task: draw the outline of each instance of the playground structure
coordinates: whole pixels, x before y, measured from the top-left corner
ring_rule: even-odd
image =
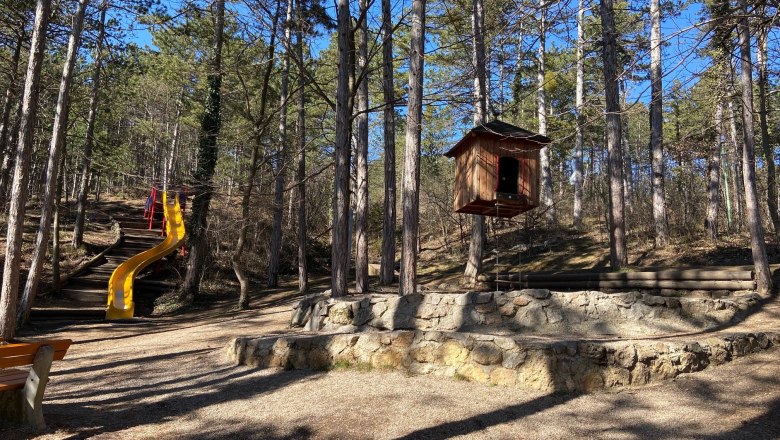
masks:
[[[108,284],[108,295],[106,313],[106,320],[126,319],[134,317],[135,305],[133,298],[133,288],[135,277],[149,265],[169,255],[177,250],[183,242],[186,234],[181,204],[178,195],[168,199],[167,192],[162,192],[162,203],[164,215],[163,226],[166,236],[163,242],[134,256],[122,263],[113,271]],[[152,203],[145,214],[149,219],[150,230],[153,223],[158,190],[153,187],[151,197]]]
[[[116,242],[62,278],[57,289],[42,295],[32,310],[31,318],[46,320],[69,320],[118,319],[151,313],[155,298],[176,288],[176,280],[167,280],[160,260],[180,248],[184,251],[183,240],[186,233],[183,220],[185,190],[177,191],[178,197],[166,198],[164,203],[163,191],[152,187],[142,219],[141,214],[130,214],[126,208],[118,215],[111,215],[113,225],[119,227]],[[143,272],[150,264],[155,270]]]

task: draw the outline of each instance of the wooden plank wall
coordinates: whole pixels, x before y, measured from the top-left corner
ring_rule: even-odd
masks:
[[[482,200],[493,200],[495,196],[495,187],[496,155],[506,155],[524,159],[525,176],[526,180],[525,186],[522,181],[523,175],[522,170],[518,176],[518,188],[526,187],[523,193],[530,200],[533,205],[538,206],[540,194],[539,181],[539,150],[523,150],[523,142],[504,140],[499,140],[491,138],[481,138],[479,142],[480,159],[478,168],[481,174],[479,182],[479,195]]]
[[[478,199],[488,201],[495,199],[496,163],[495,148],[491,139],[482,138],[474,145],[478,148],[477,171],[479,175],[477,186],[478,191],[477,196]]]
[[[496,155],[508,155],[524,159],[525,176],[526,180],[525,185],[521,181],[524,175],[522,171],[518,175],[518,188],[524,188],[523,194],[530,200],[532,205],[539,206],[540,194],[539,177],[539,150],[523,150],[523,144],[516,141],[506,141],[490,138],[475,138],[470,145],[466,145],[461,155],[455,159],[454,206],[456,211],[477,200],[490,201],[495,200],[496,164]]]
[[[456,211],[465,206],[472,201],[474,190],[473,180],[474,174],[473,158],[474,154],[473,149],[469,148],[465,148],[463,153],[456,158],[455,183],[455,192],[454,203]]]
[[[539,150],[529,151],[518,154],[518,158],[522,158],[524,163],[523,165],[525,169],[525,189],[522,193],[530,200],[532,205],[537,206],[539,205],[540,196],[539,167]],[[519,180],[518,185],[519,188],[523,188],[523,182],[521,181],[523,177],[522,171],[518,177]]]
[[[454,183],[454,208],[456,211],[462,207],[464,192],[467,190],[464,184],[466,169],[464,164],[465,160],[465,155],[460,155],[455,158],[454,163],[455,172]]]

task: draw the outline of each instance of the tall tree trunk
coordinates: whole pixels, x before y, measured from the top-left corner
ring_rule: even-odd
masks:
[[[307,234],[308,228],[306,202],[306,136],[305,115],[306,97],[305,93],[306,79],[302,72],[298,74],[298,111],[296,125],[298,144],[298,164],[297,175],[298,189],[297,229],[298,253],[297,251],[299,292],[306,292],[308,288],[307,243]],[[298,26],[296,32],[296,51],[298,59],[303,66],[304,57],[303,46],[303,34],[301,28],[303,19],[301,5],[298,1]]]
[[[94,71],[92,79],[92,84],[83,155],[81,165],[81,177],[77,197],[77,208],[72,242],[72,246],[77,248],[83,246],[83,238],[86,209],[87,195],[89,184],[89,176],[91,172],[92,151],[94,143],[94,134],[98,105],[100,86],[103,51],[103,43],[105,31],[105,23],[108,4],[105,0],[101,6],[101,13],[97,41],[97,46],[96,55],[94,61]]]
[[[623,175],[623,185],[624,203],[625,209],[629,212],[633,212],[632,200],[633,188],[633,177],[631,152],[630,145],[627,89],[625,79],[618,82],[621,90],[621,143],[623,151],[622,157],[624,170]]]
[[[240,287],[238,309],[246,309],[249,305],[249,285],[250,281],[242,265],[242,259],[249,229],[251,225],[249,218],[251,206],[251,197],[254,187],[259,164],[260,149],[262,145],[262,137],[266,127],[265,122],[270,78],[273,70],[276,45],[276,32],[281,11],[281,5],[278,1],[272,23],[266,65],[261,84],[259,108],[258,113],[254,118],[253,139],[253,145],[247,179],[242,195],[241,210],[241,225],[234,253],[231,258],[232,266]]]
[[[396,169],[395,134],[395,104],[393,74],[393,27],[390,0],[382,0],[382,30],[383,96],[384,100],[383,119],[384,160],[385,170],[384,207],[382,237],[382,254],[380,272],[380,284],[385,285],[392,284],[394,280],[396,244]]]
[[[547,25],[546,21],[547,3],[548,0],[539,0],[540,11],[539,22],[539,45],[537,51],[537,106],[538,128],[539,134],[547,136],[547,109],[545,88],[545,75],[546,37]],[[553,189],[550,150],[549,145],[541,148],[540,155],[541,193],[542,204],[545,210],[545,217],[548,227],[553,225],[555,221],[555,215],[553,197]]]
[[[748,7],[746,0],[741,0],[740,5],[742,9],[743,17],[739,20],[738,29],[741,60],[742,105],[743,134],[744,138],[743,159],[743,174],[748,227],[750,232],[751,240],[751,247],[759,295],[766,297],[771,296],[772,282],[765,246],[763,225],[761,221],[759,204],[756,187],[754,116],[753,99],[750,31],[747,17]]]
[[[8,84],[6,88],[2,111],[0,115],[0,153],[4,156],[12,154],[12,149],[9,145],[8,140],[10,117],[11,111],[17,101],[14,91],[18,86],[18,68],[20,60],[24,34],[20,32],[17,38],[9,67],[10,73],[8,76]]]
[[[653,215],[655,230],[655,246],[662,249],[668,245],[669,239],[664,184],[663,127],[663,103],[661,29],[660,0],[651,0],[651,66],[650,70],[651,84],[650,125],[651,130],[650,137],[652,180],[652,197]]]
[[[337,6],[338,38],[338,70],[336,100],[336,124],[334,158],[334,174],[332,244],[331,272],[332,290],[332,297],[340,297],[348,294],[347,285],[350,235],[349,230],[351,133],[352,129],[352,116],[353,105],[351,75],[352,48],[350,35],[352,31],[349,0],[338,0]]]
[[[707,212],[705,222],[705,230],[709,239],[713,241],[717,240],[718,232],[718,215],[720,190],[721,144],[723,136],[723,101],[719,99],[716,107],[715,118],[715,123],[717,127],[717,137],[711,148],[708,166],[708,197]]]
[[[10,176],[10,168],[15,151],[9,139],[10,112],[16,106],[18,116],[21,99],[16,95],[15,91],[19,86],[18,81],[19,71],[18,70],[25,34],[22,28],[19,32],[9,68],[11,72],[9,76],[2,111],[0,118],[0,151],[2,154],[2,161],[0,164],[0,208],[4,210],[7,200],[8,181]]]
[[[284,24],[284,42],[285,54],[282,60],[282,66],[280,92],[279,125],[279,143],[273,159],[274,179],[273,216],[269,250],[269,259],[267,277],[267,287],[278,287],[278,276],[282,243],[282,219],[284,188],[287,153],[287,112],[289,96],[289,83],[290,61],[292,6],[292,0],[287,0],[286,13]]]
[[[241,207],[242,212],[241,227],[239,231],[239,235],[235,249],[231,259],[233,268],[240,286],[238,308],[241,310],[248,308],[249,304],[249,279],[241,265],[241,260],[247,237],[248,230],[250,226],[249,218],[250,210],[251,195],[258,166],[259,149],[261,142],[260,134],[254,133],[254,144],[251,155],[249,171],[245,188],[243,193]],[[269,59],[269,70],[272,63]]]
[[[28,196],[28,186],[32,144],[38,105],[38,88],[45,46],[45,37],[49,14],[50,0],[37,0],[36,11],[23,96],[22,112],[20,116],[19,131],[8,220],[6,252],[0,294],[0,337],[7,341],[13,339],[16,326],[19,274],[21,259],[25,209]]]
[[[731,231],[733,226],[732,205],[732,201],[730,191],[730,186],[729,179],[733,179],[730,176],[731,165],[728,160],[729,156],[725,150],[726,141],[725,126],[725,121],[721,121],[723,131],[722,135],[721,148],[721,157],[728,161],[722,166],[723,182],[722,186],[724,191],[724,199],[726,207],[727,223],[729,231]]]
[[[414,294],[416,290],[417,262],[417,251],[419,232],[419,197],[422,108],[424,72],[425,20],[425,0],[413,0],[411,13],[409,87],[405,141],[403,183],[402,194],[403,216],[403,226],[399,293],[403,295]]]
[[[624,203],[623,191],[620,108],[616,48],[617,36],[615,26],[613,4],[613,0],[601,0],[600,8],[603,42],[603,67],[605,82],[606,128],[608,154],[609,208],[610,262],[613,270],[617,270],[627,266],[627,251],[625,239]]]
[[[368,176],[368,143],[369,139],[368,114],[369,99],[368,84],[368,36],[367,18],[368,0],[359,0],[360,15],[364,17],[360,23],[358,47],[358,65],[361,79],[357,89],[356,107],[357,111],[356,173],[355,228],[355,264],[356,292],[367,292],[369,287],[368,274],[368,207],[369,203]]]
[[[579,0],[578,5],[577,19],[576,80],[576,95],[575,99],[576,105],[575,151],[574,174],[574,195],[573,218],[573,227],[577,229],[582,229],[583,225],[583,209],[582,205],[583,191],[583,127],[585,123],[585,118],[583,113],[584,101],[584,11],[585,11],[584,0]]]
[[[736,112],[734,108],[734,98],[729,96],[727,104],[727,108],[730,125],[731,148],[730,155],[732,159],[731,164],[733,168],[733,184],[737,223],[742,230],[745,225],[745,217],[744,182],[742,170],[742,158],[743,146],[740,142],[736,121],[737,119]],[[729,59],[729,64],[731,72],[729,92],[736,93],[733,68],[734,69],[733,63]]]
[[[224,0],[215,0],[212,5],[215,22],[213,51],[209,65],[207,100],[199,134],[198,162],[194,175],[193,196],[189,231],[189,255],[186,272],[180,296],[180,300],[186,303],[192,302],[199,293],[200,282],[208,253],[206,236],[209,206],[213,191],[212,180],[218,156],[217,140],[221,126],[222,45],[224,24],[225,6]]]
[[[63,155],[60,165],[61,170],[59,174],[56,193],[54,200],[54,213],[52,229],[52,253],[51,257],[52,273],[52,290],[55,291],[59,290],[61,277],[60,274],[60,234],[61,230],[60,225],[60,219],[61,197],[63,185],[63,180],[65,164],[65,155]]]
[[[180,135],[181,135],[181,116],[183,104],[180,99],[177,99],[176,106],[176,112],[174,120],[174,125],[170,148],[168,152],[168,156],[165,160],[163,174],[163,191],[167,192],[169,187],[174,183],[175,179],[173,172],[174,163],[177,153]]]
[[[767,52],[768,28],[763,26],[757,31],[758,90],[759,92],[759,122],[761,133],[761,143],[767,175],[767,204],[775,235],[776,242],[780,243],[780,212],[778,212],[778,196],[775,159],[774,154],[774,148],[771,144],[769,137],[767,115],[767,87],[768,83],[767,70]]]
[[[48,250],[54,206],[54,201],[61,162],[61,157],[65,142],[70,106],[70,94],[76,58],[78,53],[85,11],[90,0],[80,0],[75,14],[72,19],[72,28],[61,78],[58,98],[50,143],[43,197],[41,203],[41,215],[39,227],[37,232],[27,280],[20,303],[18,314],[19,324],[24,324],[28,318],[42,276],[44,259]]]
[[[502,116],[504,114],[505,94],[504,90],[505,76],[505,63],[506,57],[505,48],[503,44],[501,44],[499,50],[499,54],[497,58],[499,74],[498,81],[499,86],[498,89],[499,96],[498,109],[498,115]]]
[[[474,111],[473,120],[475,126],[487,123],[487,101],[486,62],[484,36],[484,11],[483,0],[473,0],[472,17],[472,62],[474,66],[474,87],[473,91],[474,101]],[[478,276],[482,269],[482,263],[486,239],[484,215],[473,215],[471,236],[467,261],[464,275],[469,283],[475,283]]]

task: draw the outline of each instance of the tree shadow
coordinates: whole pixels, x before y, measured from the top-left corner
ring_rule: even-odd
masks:
[[[398,438],[398,440],[427,439],[446,439],[457,436],[466,436],[483,430],[489,427],[520,420],[524,418],[560,405],[579,397],[577,394],[570,393],[568,394],[555,394],[538,397],[530,401],[519,404],[507,406],[496,410],[476,415],[465,419],[448,422],[431,427],[420,429]]]
[[[77,402],[56,403],[69,397],[47,399],[44,410],[53,428],[78,430],[79,434],[72,438],[81,438],[82,432],[85,436],[116,432],[133,427],[157,424],[182,417],[200,409],[227,402],[256,398],[295,383],[315,378],[323,373],[305,370],[281,371],[259,377],[256,370],[245,368],[237,370],[233,367],[220,369],[206,374],[159,381],[149,380],[145,386],[114,387],[110,380],[99,384],[91,383],[92,387],[103,387],[103,392],[97,389],[84,396],[79,396]],[[253,427],[219,424],[209,425],[208,430],[182,434],[182,438],[283,438],[304,438],[312,433],[307,427],[299,427],[289,434],[279,434],[272,425]],[[157,371],[151,374],[147,370],[146,375],[156,377],[170,377],[165,371]],[[79,387],[67,379],[62,382],[61,387]],[[103,398],[107,391],[120,394]],[[166,386],[182,381],[182,385],[171,387]]]
[[[780,399],[775,399],[768,407],[766,411],[762,414],[749,420],[744,420],[741,426],[732,429],[726,432],[714,435],[700,437],[704,440],[765,439],[775,439],[780,438]]]

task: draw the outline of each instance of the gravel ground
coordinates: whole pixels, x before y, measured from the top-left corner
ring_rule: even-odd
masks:
[[[780,438],[780,350],[776,349],[748,356],[727,365],[680,377],[668,383],[610,393],[553,395],[426,376],[412,378],[396,372],[333,371],[329,372],[261,370],[230,365],[223,350],[231,337],[285,332],[291,303],[270,297],[250,311],[234,312],[228,304],[207,312],[191,312],[185,316],[145,320],[127,324],[88,323],[72,324],[41,323],[31,335],[72,338],[75,342],[64,361],[55,362],[44,402],[44,413],[51,430],[38,438],[47,439],[99,438],[103,439],[244,438],[281,439],[310,438],[333,439],[419,439],[466,438],[486,439],[585,438],[632,439],[642,438],[751,439]],[[774,303],[763,313],[755,316],[742,326],[777,325],[779,310]],[[32,437],[21,430],[0,431],[2,440]]]

